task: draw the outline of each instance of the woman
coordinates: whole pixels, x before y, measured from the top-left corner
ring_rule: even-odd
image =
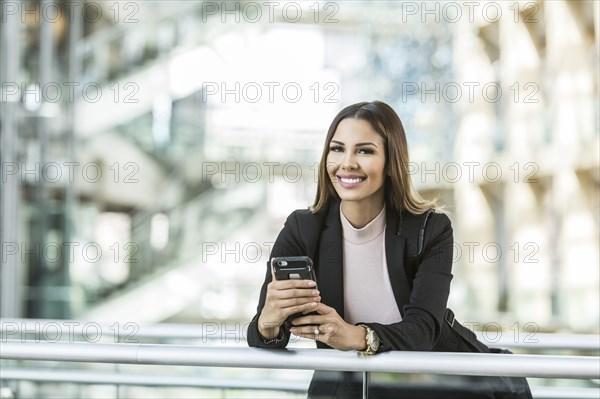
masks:
[[[358,103],[344,108],[334,119],[328,131],[320,164],[316,200],[310,210],[296,210],[289,216],[273,247],[271,258],[282,256],[311,256],[314,262],[319,290],[308,280],[274,281],[269,265],[260,296],[258,310],[248,329],[249,346],[268,348],[285,348],[292,334],[317,341],[317,347],[359,351],[368,355],[393,350],[427,351],[442,350],[473,351],[461,346],[460,340],[450,341],[444,318],[451,280],[453,233],[449,218],[443,213],[429,213],[420,256],[416,257],[417,246],[413,240],[402,235],[402,228],[422,217],[429,208],[436,208],[436,203],[424,200],[413,190],[408,169],[408,150],[404,130],[399,118],[392,108],[383,102]],[[316,372],[309,390],[309,397],[342,397],[361,396],[361,387],[354,373],[330,373]],[[404,391],[371,392],[371,397],[417,397],[417,393]],[[490,396],[469,396],[462,391],[457,397],[494,397]],[[292,320],[287,319],[300,311],[303,315]],[[431,391],[419,397],[434,397]]]

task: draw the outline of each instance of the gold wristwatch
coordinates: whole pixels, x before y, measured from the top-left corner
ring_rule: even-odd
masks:
[[[376,354],[380,346],[380,340],[374,330],[368,326],[363,324],[358,325],[366,329],[366,334],[365,339],[367,347],[365,351],[357,351],[362,355],[372,355]]]

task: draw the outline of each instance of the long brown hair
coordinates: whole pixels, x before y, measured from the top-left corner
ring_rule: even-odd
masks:
[[[313,214],[327,206],[331,199],[339,197],[332,184],[327,169],[327,159],[330,143],[340,122],[347,118],[361,119],[367,121],[383,139],[386,147],[386,170],[385,189],[385,200],[387,205],[401,211],[406,210],[414,214],[420,214],[433,207],[439,210],[437,199],[429,200],[423,199],[413,188],[408,168],[409,160],[406,136],[400,118],[390,106],[380,101],[356,103],[345,108],[338,113],[330,125],[326,138],[319,167],[317,192],[314,204],[310,209]]]

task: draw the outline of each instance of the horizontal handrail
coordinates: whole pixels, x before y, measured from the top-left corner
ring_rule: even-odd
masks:
[[[554,349],[558,350],[565,349],[581,351],[600,351],[600,335],[588,334],[541,333],[530,334],[524,331],[518,339],[515,339],[513,332],[508,332],[496,338],[494,337],[495,333],[487,333],[476,332],[478,339],[482,342],[491,347],[504,347],[517,348],[527,350],[541,350]]]
[[[187,387],[221,389],[239,389],[268,390],[305,393],[308,387],[308,382],[296,381],[280,381],[271,379],[265,380],[230,378],[200,377],[196,375],[189,376],[156,374],[148,373],[143,374],[135,373],[96,371],[63,370],[10,368],[2,367],[2,380],[18,380],[44,382],[60,382],[84,384],[125,385],[132,385],[162,387]]]
[[[97,371],[64,370],[8,368],[2,368],[2,379],[9,380],[43,382],[49,382],[54,383],[58,382],[84,384],[122,385],[162,387],[186,387],[224,389],[244,389],[278,391],[301,393],[306,393],[308,386],[308,382],[285,380],[262,380],[252,379],[201,377],[195,375],[187,376],[144,373],[146,374],[133,373]],[[531,386],[532,395],[537,399],[598,399],[598,388],[593,388],[542,386]]]
[[[48,339],[59,335],[64,340],[72,340],[76,337],[88,336],[109,338],[115,342],[124,341],[130,343],[136,343],[141,339],[192,339],[204,342],[219,340],[223,342],[245,342],[245,329],[248,323],[235,326],[234,330],[225,327],[225,322],[207,322],[196,324],[184,324],[166,323],[154,324],[122,323],[98,323],[90,321],[75,320],[2,318],[0,322],[0,333],[7,339],[31,338],[36,336],[41,340],[58,341],[62,339]],[[531,350],[565,349],[583,351],[600,351],[600,335],[588,334],[568,334],[534,333],[522,332],[517,338],[513,331],[497,334],[493,332],[485,333],[475,332],[479,339],[488,346],[516,348]]]
[[[533,398],[538,399],[563,399],[567,398],[572,399],[598,399],[598,388],[588,388],[566,387],[536,387],[532,386],[531,390]]]
[[[545,378],[600,378],[600,356],[566,356],[425,352],[393,351],[366,358],[361,357],[354,351],[346,352],[322,349],[302,349],[274,350],[253,348],[209,347],[186,345],[114,344],[65,343],[4,341],[0,347],[0,359],[141,364],[192,366],[320,370],[413,373],[486,376],[519,376]]]

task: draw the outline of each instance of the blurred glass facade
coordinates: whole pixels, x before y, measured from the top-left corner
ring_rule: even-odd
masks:
[[[600,332],[599,189],[599,7],[596,1],[417,2],[403,1],[223,2],[187,1],[2,1],[0,51],[2,271],[0,277],[1,317],[59,318],[142,323],[171,322],[245,324],[254,315],[270,249],[289,212],[311,205],[316,189],[316,174],[327,127],[340,108],[358,101],[383,100],[399,113],[407,133],[413,182],[425,198],[437,195],[450,213],[455,233],[454,272],[450,303],[458,317],[478,329],[493,321],[505,332]]]

